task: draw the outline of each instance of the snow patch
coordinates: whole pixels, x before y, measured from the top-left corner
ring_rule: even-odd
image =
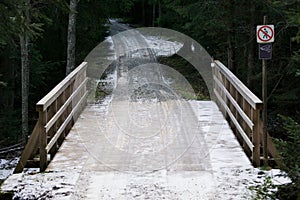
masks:
[[[88,173],[83,176],[88,177],[89,183],[87,187],[81,188],[82,191],[74,195],[73,199],[91,199],[89,200],[98,199],[106,200],[115,199],[135,199],[139,200],[150,199],[167,199],[171,200],[188,199],[215,199],[215,190],[214,183],[212,180],[212,174],[208,172],[191,171],[179,173],[169,172],[165,170],[161,170],[156,172],[143,174],[133,173],[107,172],[97,172],[92,174]]]
[[[112,55],[107,57],[108,60],[112,61],[117,60],[117,58],[114,45],[113,41],[111,36],[109,36],[105,38],[105,42],[108,42],[110,46],[109,45],[109,49]]]
[[[149,47],[153,49],[155,53],[156,56],[171,56],[177,53],[183,46],[183,44],[179,42],[175,41],[169,41],[159,37],[155,36],[144,36],[147,43],[148,43]]]
[[[12,175],[5,183],[2,187],[2,191],[15,191],[13,199],[63,199],[69,196],[73,193],[74,187],[78,178],[78,174],[71,172],[60,172],[58,173],[53,172],[49,173],[45,173],[31,174],[31,175],[23,173],[17,174]]]
[[[255,178],[254,182],[257,184],[262,184],[266,178],[266,177],[270,177],[273,185],[274,184],[276,186],[288,184],[292,182],[290,178],[287,176],[286,172],[283,171],[279,169],[263,170],[256,168],[255,167],[253,173],[255,174]]]
[[[19,158],[17,157],[10,159],[0,159],[0,180],[4,180],[13,173],[14,168],[17,164],[19,160]]]

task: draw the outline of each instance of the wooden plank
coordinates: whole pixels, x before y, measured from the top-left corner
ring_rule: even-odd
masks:
[[[223,100],[216,90],[214,90],[215,92],[215,94],[217,98],[220,102],[227,112],[230,118],[234,124],[237,129],[239,133],[242,137],[248,146],[251,151],[253,151],[253,148],[254,146],[250,140],[247,135],[239,124],[238,121],[237,121],[229,108]]]
[[[261,141],[260,132],[260,119],[259,114],[260,116],[260,110],[253,110],[253,116],[252,114],[253,119],[252,119],[254,124],[253,131],[253,138],[252,138],[254,146],[253,153],[253,164],[255,167],[259,167],[260,165],[260,145]]]
[[[252,108],[250,104],[244,99],[243,100],[243,108],[244,112],[252,122],[251,117],[252,112],[251,114],[251,108]]]
[[[73,117],[73,116],[77,111],[80,107],[80,105],[84,102],[88,95],[88,93],[87,91],[84,95],[73,109],[72,111],[64,122],[60,127],[57,132],[48,144],[46,148],[46,151],[49,152],[50,150],[56,142],[60,136],[63,132],[66,127]]]
[[[234,74],[219,61],[215,60],[217,61],[214,61],[216,65],[219,69],[235,87],[243,97],[243,98],[247,100],[252,107],[256,109],[258,108],[262,108],[262,101],[247,88]]]
[[[225,91],[231,90],[230,89],[230,82],[226,79],[225,75],[220,72],[222,71],[219,71],[219,72],[221,76],[221,83],[224,83],[221,85],[225,86],[226,90],[222,90],[221,86],[220,88],[221,92],[221,97],[224,101],[226,104],[230,101],[229,100],[226,96]],[[226,112],[225,117],[226,119],[229,123],[230,124],[229,118],[230,119],[226,110],[225,107],[223,107],[224,109],[225,114]]]
[[[242,101],[242,106],[245,114],[249,117],[251,112],[251,107],[248,102],[244,99]],[[248,137],[252,140],[252,134],[253,128],[252,130],[247,126],[245,122],[243,122],[243,127]],[[250,158],[252,156],[251,152],[250,152],[246,150],[248,155],[249,155]]]
[[[87,96],[84,95],[87,95],[88,91],[87,92],[86,88],[82,88],[84,89],[80,92],[82,93],[81,95],[85,96],[85,101],[82,101],[79,106],[75,113],[74,113],[73,117],[76,122],[81,113],[83,109],[86,105],[87,101]],[[71,126],[70,129],[72,128]]]
[[[218,77],[214,77],[214,80],[218,86],[219,87],[220,87],[223,92],[224,92],[226,96],[236,109],[239,114],[247,124],[252,131],[253,128],[253,123],[245,113],[243,110],[238,104],[235,100],[227,90],[224,86],[217,78]]]
[[[57,102],[56,100],[44,111],[46,114],[46,122],[48,122],[55,114],[57,110]],[[46,133],[48,137],[52,137],[55,133],[56,131],[54,126],[50,131],[45,131],[48,133]]]
[[[39,112],[39,115],[40,123],[38,127],[39,127],[39,136],[40,142],[39,142],[40,160],[40,170],[41,172],[45,171],[45,170],[47,166],[47,153],[46,149],[47,141],[47,134],[45,129],[44,126],[46,123],[46,112],[42,111],[44,112]]]
[[[35,126],[31,135],[23,151],[22,152],[21,157],[13,173],[21,173],[26,165],[27,160],[29,159],[34,151],[38,145],[39,139],[39,121],[38,121]]]
[[[88,79],[87,77],[80,85],[67,100],[63,105],[56,113],[46,125],[45,128],[47,133],[49,130],[55,123],[63,113],[73,100],[73,99],[80,91],[85,85],[87,83]]]
[[[43,98],[37,103],[37,107],[38,111],[42,111],[46,110],[49,105],[54,101],[55,101],[60,94],[65,90],[72,81],[73,80],[75,79],[77,74],[82,73],[86,70],[87,66],[87,62],[83,62],[75,69],[64,79],[53,89]]]

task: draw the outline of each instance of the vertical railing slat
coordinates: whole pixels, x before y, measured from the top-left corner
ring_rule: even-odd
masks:
[[[40,157],[40,170],[41,172],[45,170],[47,166],[47,153],[46,149],[47,143],[47,133],[45,127],[45,126],[47,122],[47,110],[45,111],[42,110],[44,109],[39,109],[39,118],[41,119],[40,122],[39,128],[40,136],[39,143],[40,143],[39,147]]]
[[[254,125],[253,130],[253,143],[254,147],[253,154],[253,164],[256,166],[260,166],[260,153],[261,155],[260,148],[261,139],[260,130],[260,110],[253,110],[253,121]]]

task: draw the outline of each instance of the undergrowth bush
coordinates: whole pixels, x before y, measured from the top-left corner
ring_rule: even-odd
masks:
[[[300,124],[293,120],[292,118],[280,115],[283,122],[283,128],[286,132],[286,140],[278,139],[276,140],[277,146],[283,161],[284,166],[282,170],[286,171],[288,176],[293,182],[290,184],[279,187],[277,194],[278,199],[290,200],[288,199],[295,200],[300,200]]]

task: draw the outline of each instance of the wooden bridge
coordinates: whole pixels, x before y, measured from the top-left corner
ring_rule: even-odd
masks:
[[[45,171],[47,167],[57,152],[87,103],[88,92],[87,88],[88,80],[86,73],[88,62],[83,62],[51,91],[37,103],[36,108],[39,113],[39,118],[35,127],[22,154],[14,173],[18,173],[22,172],[24,168],[33,167],[39,167],[41,171]],[[263,158],[262,153],[264,149],[262,140],[263,132],[261,115],[263,107],[262,101],[257,97],[233,74],[219,61],[212,61],[213,84],[214,83],[213,89],[216,103],[231,127],[237,139],[254,166],[260,166]],[[268,158],[264,159],[274,160],[278,159],[278,155],[270,137],[268,135]]]

